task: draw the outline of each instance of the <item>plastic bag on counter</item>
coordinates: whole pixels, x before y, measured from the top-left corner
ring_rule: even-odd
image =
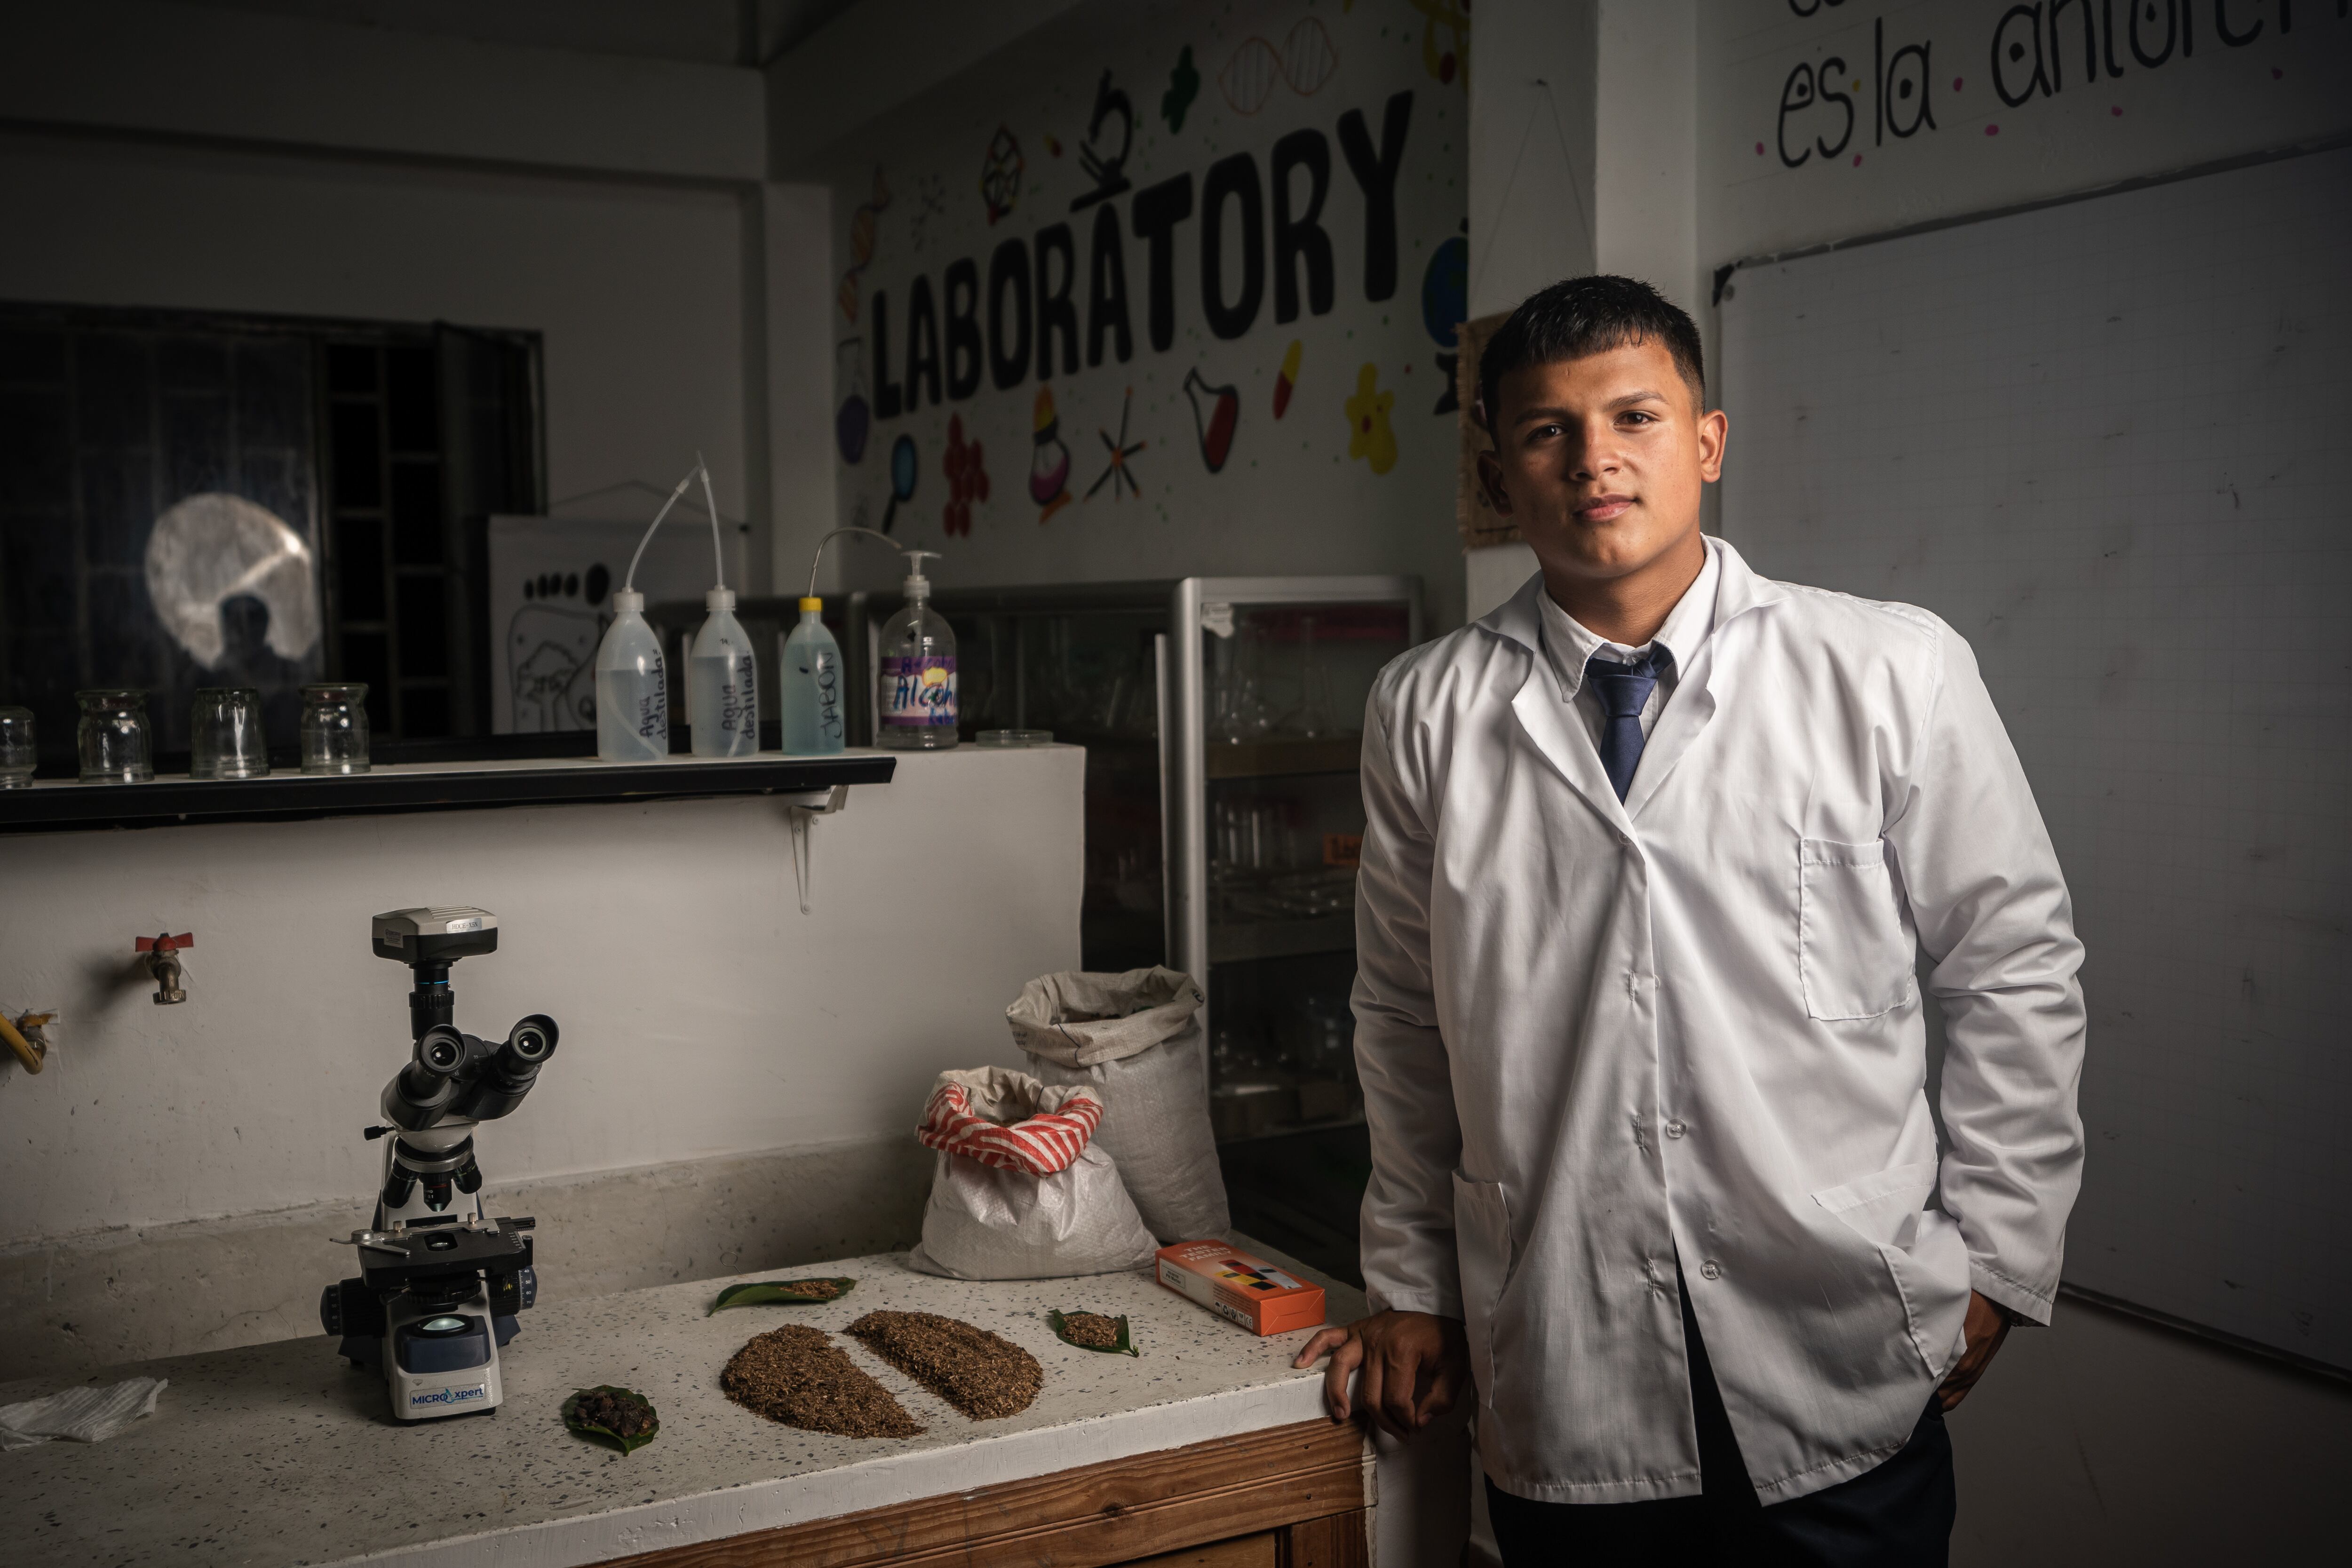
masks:
[[[1148,1267],[1157,1246],[1140,1220],[1113,1158],[1095,1142],[1106,1109],[1103,1091],[1085,1086],[1052,1086],[1007,1068],[944,1071],[929,1100],[918,1137],[940,1154],[919,1245],[908,1260],[919,1271],[968,1279],[1041,1279],[1097,1274]]]
[[[1065,971],[1031,980],[1005,1016],[1035,1075],[1048,1084],[1091,1086],[1102,1091],[1107,1110],[1094,1142],[1115,1159],[1144,1225],[1164,1243],[1223,1237],[1231,1224],[1209,1110],[1206,1049],[1198,1016],[1204,998],[1191,977],[1162,966],[1113,973]]]

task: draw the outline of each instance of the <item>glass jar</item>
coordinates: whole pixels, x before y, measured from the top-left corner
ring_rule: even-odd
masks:
[[[269,771],[259,691],[252,689],[199,689],[194,694],[191,720],[191,779],[230,780],[264,777]]]
[[[302,771],[307,774],[352,774],[369,772],[369,729],[364,701],[369,688],[363,682],[335,682],[305,685],[302,689],[303,704],[299,727]]]
[[[0,706],[0,790],[30,787],[37,763],[35,717],[31,710],[20,707]]]
[[[100,689],[77,691],[79,711],[77,732],[80,780],[93,783],[133,783],[152,780],[152,739],[144,690],[123,689]]]

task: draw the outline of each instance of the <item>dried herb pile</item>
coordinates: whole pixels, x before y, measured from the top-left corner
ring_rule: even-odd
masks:
[[[1115,1319],[1097,1313],[1079,1311],[1065,1314],[1064,1322],[1066,1337],[1075,1343],[1088,1348],[1108,1349],[1116,1345],[1118,1336],[1118,1325]]]
[[[888,1363],[971,1418],[980,1420],[1007,1417],[1028,1408],[1042,1386],[1042,1367],[1027,1352],[1002,1337],[959,1320],[925,1312],[878,1310],[866,1314],[846,1329]]]
[[[861,1437],[909,1437],[925,1431],[884,1386],[858,1367],[820,1330],[795,1323],[755,1336],[732,1357],[721,1375],[722,1387],[730,1398],[758,1414],[800,1429]]]

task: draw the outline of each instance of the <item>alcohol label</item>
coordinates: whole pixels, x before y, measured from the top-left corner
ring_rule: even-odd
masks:
[[[890,726],[955,726],[958,721],[955,658],[892,656],[882,660],[883,722]]]

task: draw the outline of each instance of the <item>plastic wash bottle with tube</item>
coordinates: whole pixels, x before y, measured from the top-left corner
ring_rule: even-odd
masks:
[[[751,641],[733,613],[736,597],[733,591],[718,586],[706,593],[707,618],[696,634],[690,648],[688,686],[691,751],[698,757],[729,757],[751,754],[758,750],[758,707],[756,692],[756,662]]]
[[[821,619],[823,598],[812,595],[799,599],[800,622],[781,643],[779,658],[779,703],[782,752],[795,755],[829,755],[842,753],[845,745],[842,657],[837,643]]]
[[[877,745],[893,749],[947,749],[957,745],[959,737],[955,638],[946,621],[929,607],[929,584],[922,574],[921,560],[936,557],[937,552],[908,550],[910,574],[903,583],[908,605],[885,626],[879,639],[877,698]]]
[[[659,639],[642,616],[644,595],[625,588],[614,592],[612,604],[616,616],[599,646],[594,670],[594,692],[600,759],[614,763],[656,762],[667,756],[669,749],[667,671]]]
[[[644,595],[634,590],[634,574],[647,544],[696,476],[691,469],[675,488],[642,537],[621,587],[613,596],[614,617],[601,640],[593,669],[599,759],[614,763],[647,763],[666,758],[669,749],[667,669],[659,639],[642,616]]]

